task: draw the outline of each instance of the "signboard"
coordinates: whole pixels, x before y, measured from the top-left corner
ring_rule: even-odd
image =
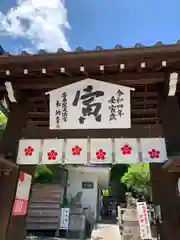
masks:
[[[94,183],[92,182],[82,182],[82,189],[93,189],[94,187]]]
[[[146,202],[137,202],[137,209],[139,224],[140,229],[140,233],[141,239],[145,240],[152,239],[151,232],[150,224],[148,215],[147,206]]]
[[[68,230],[69,224],[69,219],[70,209],[68,208],[62,208],[61,211],[60,227],[60,229],[67,230]]]
[[[131,127],[130,104],[130,91],[135,89],[118,85],[87,78],[87,79],[60,88],[46,93],[50,95],[50,129],[103,129],[122,128],[122,129]]]
[[[22,216],[26,215],[28,206],[28,202],[30,189],[32,178],[32,176],[25,173],[21,171],[20,172],[19,179],[18,181],[15,200],[13,207],[12,214],[12,216]]]

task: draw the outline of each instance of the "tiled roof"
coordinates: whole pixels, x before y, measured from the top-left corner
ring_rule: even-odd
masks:
[[[137,43],[132,47],[135,48],[141,48],[150,47],[163,46],[167,46],[160,41],[157,41],[154,45],[148,46],[138,43]],[[101,51],[106,50],[108,49],[104,49],[100,46],[96,46],[96,48],[91,50],[84,49],[81,47],[77,47],[74,52],[78,52],[91,51]],[[2,55],[11,56],[12,54],[8,52],[5,51],[1,45],[0,46],[0,55]],[[35,53],[39,55],[45,54],[47,54],[49,53],[42,49]],[[113,48],[116,49],[126,49],[126,47],[121,46],[123,45],[118,44]],[[18,55],[31,55],[33,54],[25,51],[23,51]],[[57,53],[61,53],[66,52],[63,48],[59,48],[57,51]],[[180,40],[179,40],[174,44],[172,45],[180,44]]]

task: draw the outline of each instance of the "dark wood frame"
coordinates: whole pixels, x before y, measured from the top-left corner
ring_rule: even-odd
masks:
[[[6,219],[4,231],[0,231],[0,240],[11,240],[15,238],[21,240],[24,238],[25,223],[25,217],[16,218],[11,216],[11,210],[14,199],[16,186],[20,169],[32,175],[35,167],[29,166],[17,166],[15,162],[18,148],[18,143],[20,138],[52,138],[57,137],[61,138],[106,137],[165,137],[168,151],[169,153],[180,152],[180,137],[179,124],[180,120],[179,101],[179,79],[177,85],[176,96],[168,97],[169,83],[169,75],[174,72],[180,73],[180,44],[174,45],[132,48],[128,49],[120,48],[109,50],[102,50],[98,47],[97,51],[65,52],[61,51],[54,54],[38,54],[32,55],[25,53],[19,56],[11,56],[4,52],[0,57],[0,95],[1,99],[6,98],[9,107],[7,127],[4,132],[0,147],[0,152],[10,167],[13,161],[15,167],[10,178],[11,186],[6,194],[10,197],[6,204],[0,206],[0,210],[5,209],[1,216]],[[105,130],[88,130],[78,131],[74,130],[62,131],[49,131],[49,100],[45,93],[50,90],[76,82],[87,77],[122,85],[134,87],[136,91],[132,93],[131,100],[131,115],[132,125],[131,129]],[[165,231],[167,237],[161,239],[175,240],[179,240],[180,232],[178,224],[179,214],[180,205],[175,192],[170,190],[175,187],[175,185],[178,175],[170,175],[167,170],[163,170],[163,164],[151,167],[154,200],[162,206],[162,214],[165,222],[164,226],[161,230],[162,236]],[[8,98],[5,86],[5,82],[11,82],[17,103],[11,103]],[[159,191],[162,187],[163,180],[167,186],[166,192]],[[100,70],[100,65],[104,65],[104,71]],[[81,72],[82,65],[84,70]],[[3,190],[4,185],[0,186]],[[168,204],[163,203],[167,200]],[[0,166],[2,168],[2,160]]]

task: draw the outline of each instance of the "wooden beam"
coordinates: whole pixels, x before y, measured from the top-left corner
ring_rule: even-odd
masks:
[[[51,130],[50,131],[48,127],[42,127],[38,128],[28,125],[24,131],[22,137],[27,138],[34,139],[53,138],[84,138],[88,137],[95,138],[119,138],[123,137],[127,138],[146,137],[144,138],[151,137],[163,137],[161,126],[161,125],[158,124],[154,125],[139,125],[133,124],[131,128],[129,129],[99,129],[98,131],[92,130],[85,130],[81,131],[77,130]]]
[[[140,98],[140,97],[144,98],[145,95],[146,97],[147,98],[158,97],[158,92],[157,91],[155,92],[146,92],[146,94],[143,90],[143,92],[134,91],[133,90],[131,94],[132,98]]]
[[[116,49],[97,51],[70,52],[58,53],[54,53],[43,55],[45,54],[38,54],[34,55],[26,56],[19,55],[19,56],[4,57],[0,58],[0,69],[7,69],[7,65],[11,67],[10,69],[19,67],[19,69],[22,64],[22,67],[27,68],[28,65],[31,70],[34,66],[43,68],[47,67],[48,63],[51,67],[55,63],[60,65],[65,68],[70,61],[70,65],[73,66],[73,63],[79,66],[83,63],[86,67],[87,62],[91,62],[104,64],[104,65],[108,62],[115,62],[124,60],[128,58],[133,59],[147,59],[151,58],[156,60],[158,59],[162,61],[162,59],[166,60],[172,58],[179,57],[180,49],[180,44],[175,44],[173,45],[168,45],[156,46],[137,48],[126,48]]]
[[[160,122],[160,117],[153,117],[155,116],[151,117],[144,117],[146,116],[137,118],[132,118],[132,120],[131,120],[133,124],[156,124]]]
[[[144,115],[142,116],[156,115],[157,111],[157,108],[154,108],[150,109],[132,109],[131,112],[132,115],[135,116]],[[42,112],[38,111],[30,111],[32,112],[28,112],[28,114],[30,118],[33,117],[37,117],[35,118],[42,117],[49,117],[49,112],[41,111]]]
[[[144,91],[135,90],[137,91],[131,91],[132,100],[135,100],[137,98],[144,98],[145,94],[146,94],[146,98],[154,98],[158,97],[158,91],[150,91],[146,93]],[[41,94],[44,92],[36,90],[38,91],[33,91],[34,95],[32,95],[29,97],[29,101],[32,102],[41,102],[48,101],[49,97],[47,95]]]
[[[16,78],[12,78],[11,80],[13,84],[14,87],[18,89],[25,89],[23,90],[30,89],[53,89],[57,88],[83,80],[86,78],[84,76],[64,77],[60,75],[59,76],[51,77],[32,78],[28,78],[24,77],[22,79]],[[106,75],[88,76],[91,78],[103,81],[122,85],[129,86],[143,85],[155,83],[160,83],[164,82],[165,77],[164,73],[116,73],[118,74]],[[3,82],[6,81],[4,77],[3,79],[0,79],[0,90],[4,89]]]
[[[160,122],[160,118],[158,117],[152,116],[154,117],[147,117],[143,116],[145,117],[132,118],[131,120],[132,124],[155,124]],[[40,125],[45,126],[49,126],[49,121],[46,117],[46,119],[29,120],[27,124],[33,125],[35,126]]]
[[[19,167],[16,163],[10,160],[5,159],[4,157],[0,156],[0,169],[14,168],[18,169]]]
[[[157,108],[153,108],[149,109],[150,108],[146,109],[132,109],[131,112],[132,115],[151,115],[155,114],[155,116],[158,110]]]

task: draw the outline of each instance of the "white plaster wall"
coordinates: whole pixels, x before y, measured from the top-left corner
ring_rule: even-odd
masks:
[[[94,216],[96,220],[97,214],[97,198],[98,180],[98,175],[93,173],[76,171],[69,171],[68,175],[68,179],[67,196],[72,195],[73,198],[77,193],[77,192],[82,191],[82,207],[88,207],[89,205],[91,206],[91,210],[94,212]],[[92,189],[82,189],[82,182],[93,182],[94,184],[94,188]]]

